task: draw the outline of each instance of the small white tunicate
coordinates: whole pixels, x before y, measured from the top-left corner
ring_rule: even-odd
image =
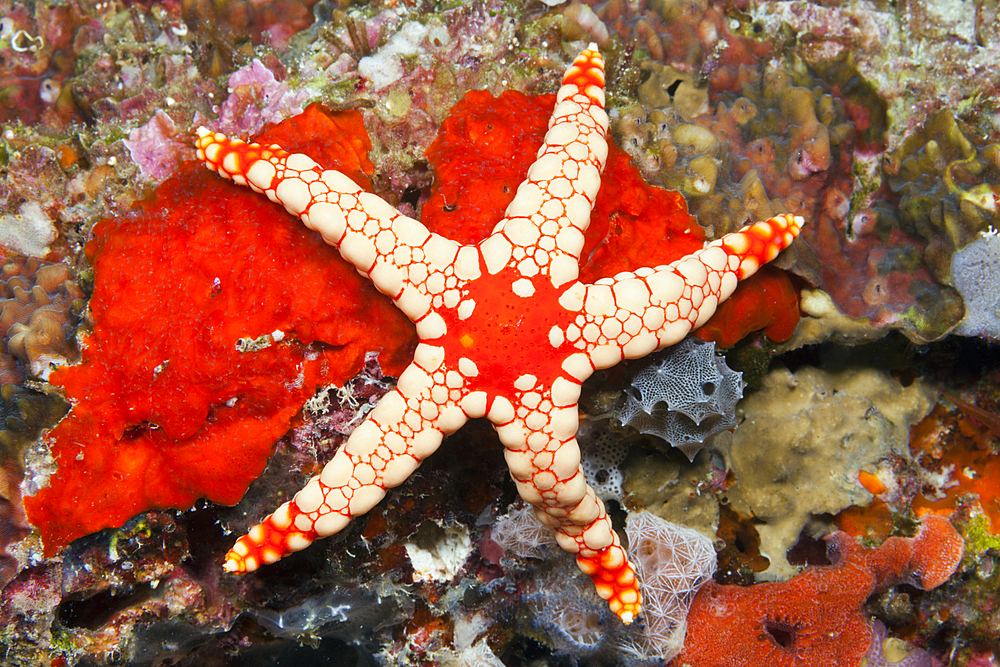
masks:
[[[9,17],[0,17],[0,39],[6,39],[15,33],[15,22]]]
[[[50,78],[42,81],[39,90],[39,95],[42,101],[48,104],[54,104],[61,92],[61,87],[58,81]]]

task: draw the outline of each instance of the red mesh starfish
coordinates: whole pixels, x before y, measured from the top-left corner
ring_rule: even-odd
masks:
[[[343,529],[352,518],[368,511],[384,497],[387,489],[400,485],[441,442],[470,418],[485,417],[493,423],[506,449],[506,459],[520,495],[536,509],[619,617],[628,624],[641,611],[641,596],[635,576],[603,506],[583,477],[576,438],[580,385],[592,372],[675,343],[708,319],[739,282],[773,258],[797,236],[803,219],[782,215],[727,236],[672,264],[630,272],[589,284],[578,282],[579,257],[607,153],[603,60],[592,44],[565,73],[549,128],[537,158],[493,233],[478,245],[465,246],[433,233],[335,170],[323,171],[308,155],[290,154],[278,147],[247,144],[201,128],[197,145],[200,159],[223,176],[266,194],[317,231],[415,323],[420,341],[410,366],[325,468],[294,497],[238,541],[226,558],[227,571],[248,572]]]

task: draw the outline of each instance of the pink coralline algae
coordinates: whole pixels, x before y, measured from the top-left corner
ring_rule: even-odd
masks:
[[[142,174],[153,181],[161,181],[170,175],[189,151],[189,147],[182,137],[177,137],[177,128],[172,118],[161,110],[157,110],[149,121],[140,127],[132,130],[129,134],[129,138],[123,141],[129,152],[132,159],[139,167]]]
[[[251,63],[235,71],[228,79],[229,95],[219,109],[219,119],[209,124],[222,131],[242,136],[256,135],[265,128],[302,113],[304,103],[309,95],[303,91],[294,91],[260,60],[255,58]],[[131,157],[145,177],[156,182],[162,181],[174,172],[183,159],[190,156],[190,139],[182,133],[180,135],[174,119],[161,109],[157,109],[146,123],[130,132],[128,138],[123,142],[128,149]]]
[[[218,122],[211,125],[219,131],[244,136],[255,135],[268,126],[279,122],[289,117],[302,113],[302,106],[309,95],[304,91],[295,91],[276,77],[274,72],[256,57],[251,63],[237,70],[229,77],[228,84],[230,94],[220,108]]]

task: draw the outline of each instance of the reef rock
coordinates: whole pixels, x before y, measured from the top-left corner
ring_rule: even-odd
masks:
[[[851,505],[867,505],[873,496],[857,482],[857,472],[863,468],[873,469],[879,460],[893,453],[908,457],[909,428],[929,413],[935,401],[932,391],[917,381],[906,388],[887,374],[873,369],[850,369],[832,372],[804,366],[793,373],[781,367],[767,375],[760,390],[740,404],[746,417],[734,434],[726,459],[738,479],[727,494],[734,510],[762,521],[757,527],[761,540],[760,552],[770,560],[770,567],[759,576],[766,579],[786,579],[798,570],[787,561],[786,552],[794,545],[814,514],[835,513]]]

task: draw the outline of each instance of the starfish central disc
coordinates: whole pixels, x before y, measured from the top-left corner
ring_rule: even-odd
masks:
[[[514,395],[518,378],[531,375],[543,386],[549,387],[562,372],[561,363],[571,351],[564,335],[552,333],[564,331],[575,314],[564,309],[558,302],[563,290],[554,288],[549,280],[543,277],[523,278],[514,269],[507,268],[494,275],[487,274],[470,282],[464,291],[464,299],[454,308],[441,310],[448,333],[438,339],[424,341],[444,348],[446,362],[455,364],[464,358],[475,364],[478,373],[469,379],[467,386],[470,391],[484,390],[489,397]],[[522,297],[513,290],[518,289],[531,297]]]

